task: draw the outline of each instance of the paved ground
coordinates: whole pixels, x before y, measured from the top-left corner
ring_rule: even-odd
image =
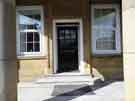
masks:
[[[94,86],[82,85],[64,85],[46,84],[40,84],[26,83],[22,83],[18,85],[18,101],[124,101],[124,83],[121,81],[116,81],[114,82],[110,82],[98,84]]]

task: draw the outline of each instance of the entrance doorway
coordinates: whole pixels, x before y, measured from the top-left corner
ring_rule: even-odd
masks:
[[[78,27],[79,23],[58,23],[56,24],[57,36],[57,44],[58,50],[57,55],[58,53],[58,67],[57,71],[58,73],[65,72],[69,72],[73,71],[78,70]]]
[[[54,59],[53,63],[54,69],[54,73],[58,73],[67,72],[77,71],[81,73],[84,73],[84,69],[83,64],[84,60],[83,43],[83,26],[82,19],[58,19],[53,21],[53,59]]]

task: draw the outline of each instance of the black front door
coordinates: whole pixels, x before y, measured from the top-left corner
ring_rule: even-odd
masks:
[[[73,71],[78,69],[78,26],[57,26],[57,34],[58,50],[58,71],[56,72],[68,72]]]

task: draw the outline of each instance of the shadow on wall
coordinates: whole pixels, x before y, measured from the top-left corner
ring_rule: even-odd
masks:
[[[93,57],[92,62],[92,66],[93,66],[92,70],[93,74],[94,77],[98,77],[102,79],[101,80],[109,81],[112,80],[123,80],[123,67],[122,56],[112,56],[108,57]]]
[[[1,94],[0,95],[1,100],[6,101],[17,101],[17,74],[18,76],[17,69],[16,51],[16,19],[16,12],[15,14],[16,9],[14,3],[13,5],[13,0],[7,0],[5,1],[1,1],[0,4],[0,14],[1,12],[0,19],[0,49],[1,47],[0,54],[0,60],[1,58],[0,64],[0,68],[4,69],[3,70],[1,75],[2,79],[1,83],[3,84],[2,86],[3,90]],[[2,94],[4,95],[1,95]]]

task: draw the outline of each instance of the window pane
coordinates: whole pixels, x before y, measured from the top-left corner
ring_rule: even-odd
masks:
[[[19,24],[19,30],[23,30],[27,29],[27,25],[25,24]]]
[[[115,31],[105,30],[100,31],[102,30],[98,31],[95,31],[97,35],[96,42],[96,49],[99,50],[115,50],[116,49],[115,42]]]
[[[26,39],[26,33],[25,32],[21,32],[20,35],[20,51],[22,52],[26,52],[26,43],[25,45]]]
[[[40,40],[40,38],[39,33],[35,32],[34,35],[34,41],[39,42]]]
[[[22,52],[26,52],[26,43],[20,43],[20,51]]]
[[[27,32],[27,42],[33,42],[33,32]]]
[[[38,43],[34,43],[34,48],[35,50],[33,51],[38,52],[40,51],[40,44]]]
[[[27,43],[27,52],[33,52],[33,43]]]
[[[29,29],[36,29],[40,30],[41,28],[41,19],[40,12],[38,12],[35,10],[34,12],[34,10],[30,12],[28,11],[19,11],[19,25],[22,25],[18,27],[21,27],[19,28],[20,30]]]
[[[33,29],[34,28],[33,24],[29,24],[31,25],[27,25],[27,29]]]
[[[41,16],[39,14],[35,14],[34,16],[33,14],[33,18],[40,21],[41,20]]]
[[[21,43],[27,42],[26,41],[26,33],[25,32],[21,32],[20,35],[20,39]]]
[[[95,10],[94,8],[94,25],[98,25],[99,27],[99,25],[111,27],[116,27],[116,13],[115,9],[111,8],[103,9],[99,8],[101,9],[96,8]]]

